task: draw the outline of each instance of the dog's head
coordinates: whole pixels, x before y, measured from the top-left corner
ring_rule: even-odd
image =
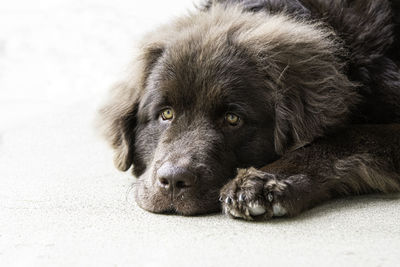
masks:
[[[238,8],[216,6],[206,12],[199,12],[180,19],[148,35],[143,43],[140,56],[136,58],[128,78],[115,86],[111,100],[101,111],[101,122],[104,134],[115,150],[115,163],[118,169],[126,172],[133,164],[133,173],[137,178],[134,187],[136,201],[144,209],[155,212],[174,212],[187,215],[219,210],[218,198],[220,188],[235,175],[236,169],[250,166],[259,167],[275,159],[287,150],[304,144],[323,134],[326,129],[343,121],[355,99],[354,86],[342,72],[342,67],[337,57],[340,52],[334,35],[319,25],[306,24],[282,15],[272,15],[244,13]]]

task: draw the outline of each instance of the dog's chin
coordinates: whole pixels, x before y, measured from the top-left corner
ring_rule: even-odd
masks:
[[[164,214],[174,214],[188,216],[198,215],[218,212],[222,209],[218,198],[218,193],[206,193],[201,196],[194,196],[185,193],[178,197],[173,199],[169,196],[155,190],[155,192],[150,192],[151,190],[138,186],[135,190],[135,200],[139,207],[150,212]]]

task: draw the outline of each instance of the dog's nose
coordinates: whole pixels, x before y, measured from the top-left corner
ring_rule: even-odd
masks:
[[[186,189],[190,187],[194,184],[195,180],[195,175],[186,168],[185,167],[175,166],[168,162],[165,162],[157,171],[157,175],[158,185],[163,188],[171,192],[178,192]]]

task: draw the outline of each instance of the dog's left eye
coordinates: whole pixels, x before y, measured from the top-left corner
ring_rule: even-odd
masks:
[[[164,120],[172,120],[174,116],[174,113],[172,109],[171,108],[167,108],[163,110],[160,114],[161,118]]]
[[[233,113],[227,113],[225,116],[225,120],[232,126],[238,126],[240,122],[240,117]]]

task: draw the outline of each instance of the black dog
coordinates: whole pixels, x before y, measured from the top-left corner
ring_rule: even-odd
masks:
[[[172,212],[187,215],[217,211],[222,207],[230,216],[248,219],[297,214],[321,201],[340,195],[400,191],[400,125],[392,124],[400,122],[400,48],[399,3],[383,0],[216,0],[206,2],[199,10],[160,28],[144,38],[140,54],[135,60],[127,78],[115,86],[110,102],[101,110],[101,122],[104,134],[115,150],[115,164],[121,170],[126,172],[133,164],[133,173],[137,178],[134,188],[137,203],[144,209],[154,212]]]

